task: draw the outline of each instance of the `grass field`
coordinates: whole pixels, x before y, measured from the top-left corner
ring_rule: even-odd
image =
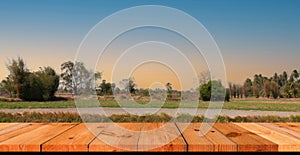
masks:
[[[272,100],[260,99],[258,100],[233,100],[229,102],[224,102],[223,109],[246,110],[251,110],[272,111],[289,111],[296,112],[300,111],[300,100]],[[117,101],[113,100],[100,100],[100,104],[94,105],[96,104],[90,104],[88,101],[82,104],[75,104],[74,100],[69,100],[65,101],[61,101],[39,102],[12,102],[0,101],[0,109],[6,109],[6,108],[10,109],[31,108],[64,108],[87,107],[91,107],[100,106],[105,107],[116,108],[120,107]],[[181,103],[181,105],[179,101],[167,101],[163,104],[162,108],[178,108],[179,104],[181,108],[194,108],[198,106],[188,103]],[[159,104],[147,104],[147,102],[141,101],[137,101],[137,104],[128,104],[130,103],[121,104],[122,107],[132,107],[158,108],[162,106]],[[209,105],[209,102],[199,102],[198,108],[207,109]],[[217,106],[212,103],[210,106],[211,109]]]

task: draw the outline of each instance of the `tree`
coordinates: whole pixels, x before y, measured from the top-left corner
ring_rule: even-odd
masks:
[[[277,73],[274,73],[273,77],[273,81],[277,83],[279,86],[279,77]]]
[[[253,96],[252,86],[252,82],[251,79],[247,78],[244,83],[243,86],[244,91],[244,95],[246,98],[252,96]]]
[[[58,76],[54,69],[48,66],[48,67],[41,68],[41,66],[39,71],[35,73],[40,80],[42,84],[42,88],[43,100],[51,100],[55,98],[55,93],[58,89],[59,83],[59,74]]]
[[[7,66],[8,69],[10,73],[8,76],[8,80],[9,78],[13,84],[14,89],[16,93],[16,97],[19,98],[24,95],[22,91],[23,90],[25,90],[22,88],[26,79],[25,79],[28,73],[28,69],[26,67],[23,59],[19,57],[18,58],[17,60],[13,59],[11,61]]]
[[[42,94],[43,88],[43,84],[41,80],[37,75],[33,73],[29,73],[27,77],[25,82],[24,83],[24,88],[23,86],[24,91],[24,95],[20,98],[23,100],[28,101],[43,101],[43,92]]]
[[[115,88],[112,88],[116,86],[114,85],[116,84],[106,83],[106,80],[102,80],[102,82],[99,87],[100,87],[100,95],[112,95],[113,93],[113,89]]]
[[[289,91],[292,95],[290,96],[294,97],[297,97],[298,95],[299,87],[298,82],[297,84],[294,80],[294,82],[288,82],[289,90]]]
[[[226,95],[226,90],[224,86],[222,85],[221,81],[213,80],[214,81],[209,81],[209,82],[200,86],[200,99],[204,101],[211,101],[209,100],[218,101],[223,101],[226,99],[224,98]],[[211,93],[214,92],[213,94]],[[215,90],[212,90],[213,89]]]
[[[291,91],[289,86],[288,85],[287,83],[285,86],[284,84],[284,86],[280,88],[280,93],[281,97],[288,98],[292,98],[293,96],[293,92]]]
[[[115,94],[120,94],[121,92],[120,88],[118,87],[114,87],[113,92]]]
[[[40,66],[40,70],[36,72],[29,72],[25,65],[24,60],[19,57],[17,60],[13,59],[7,67],[10,73],[6,79],[1,82],[1,87],[10,97],[14,96],[23,100],[30,101],[47,101],[52,99],[56,96],[54,95],[57,90],[59,83],[59,77],[56,73],[55,70],[50,67],[46,67],[42,68]]]
[[[76,95],[86,92],[94,90],[96,87],[96,81],[101,78],[102,73],[98,72],[94,73],[86,68],[83,62],[76,62],[74,63],[70,61],[68,61],[61,64],[61,88],[68,92],[71,92]]]
[[[171,98],[172,94],[172,85],[169,81],[166,85],[168,96],[168,98]]]
[[[228,88],[226,88],[225,97],[225,101],[229,102],[230,100],[230,89]]]
[[[297,70],[293,70],[293,71],[290,76],[289,82],[294,82],[298,80],[299,76],[299,74]]]
[[[298,97],[299,87],[299,83],[296,82],[299,80],[299,74],[297,70],[293,70],[293,72],[291,73],[289,81],[287,82],[287,86],[288,85],[290,90],[289,91],[292,95],[292,97]]]
[[[263,92],[263,88],[264,86],[263,82],[263,78],[261,74],[257,75],[257,74],[254,75],[253,84],[253,88],[252,86],[253,90],[253,93],[257,99],[258,98],[261,96],[262,96]]]
[[[229,89],[231,98],[235,97],[234,96],[233,84],[230,82],[229,83]]]
[[[242,98],[244,94],[243,88],[242,86],[238,84],[234,84],[230,82],[229,85],[229,92],[231,97],[234,98]]]
[[[280,79],[283,87],[284,86],[285,86],[287,82],[288,78],[287,72],[285,70],[282,74],[281,79]]]
[[[74,67],[74,63],[70,61],[68,61],[61,64],[61,76],[60,74],[61,79],[61,83],[60,83],[62,87],[62,89],[68,92],[72,92],[73,90],[72,78],[73,74],[72,72]]]
[[[204,71],[200,73],[199,78],[200,82],[199,80],[200,85],[202,85],[208,83],[210,80],[211,78],[210,73],[207,69],[207,71]]]
[[[244,98],[242,97],[245,95],[243,87],[240,85],[238,85],[238,89],[240,98]]]
[[[269,98],[271,94],[271,89],[272,91],[271,86],[271,82],[269,80],[265,80],[264,83],[264,89],[266,97]]]
[[[99,85],[100,89],[100,95],[103,95],[107,93],[106,84],[106,80],[102,80],[102,83]]]
[[[260,96],[260,86],[259,88],[258,84],[255,83],[252,88],[253,90],[253,95],[257,98],[261,97]]]
[[[234,97],[241,98],[242,98],[244,93],[243,92],[242,88],[239,84],[235,84],[233,85],[234,93]]]
[[[116,84],[115,83],[111,83],[111,92],[112,90],[111,94],[112,94],[116,93],[115,89],[116,91]]]
[[[102,73],[100,72],[95,72],[94,77],[95,75],[96,86],[97,84],[97,80],[102,78]]]
[[[279,96],[280,95],[278,83],[276,81],[272,80],[270,84],[271,93],[274,99],[277,99]]]
[[[46,67],[42,68],[40,66],[40,70],[36,72],[29,73],[26,78],[26,80],[23,87],[24,95],[20,98],[27,101],[46,101],[53,100],[55,97],[55,92],[57,91],[59,83],[59,75],[56,74],[55,70],[50,67]]]
[[[276,98],[280,97],[281,98],[295,98],[300,97],[300,77],[299,73],[295,68],[290,75],[289,77],[287,73],[288,72],[284,71],[279,76],[276,72],[272,77],[267,77],[263,76],[260,74],[256,74],[255,73],[254,78],[252,83],[251,79],[247,78],[243,85],[243,91],[239,92],[244,93],[245,97],[252,96],[254,96],[258,98],[261,96],[271,97],[271,96],[276,99]],[[237,86],[235,84],[229,83],[229,87],[231,95],[233,96],[237,95],[238,96]]]
[[[207,82],[209,83],[203,84],[200,86],[200,99],[204,101],[210,101],[211,97],[211,81]]]
[[[131,77],[127,79],[123,79],[120,81],[120,85],[124,87],[123,88],[125,89],[125,91],[130,93],[133,94],[136,92],[136,86],[138,85],[136,85],[133,77]]]
[[[95,73],[92,73],[94,72],[88,70],[85,66],[83,62],[75,62],[74,67],[72,73],[72,84],[73,92],[75,95],[79,95],[86,92],[90,92],[94,90],[95,90],[96,86],[95,82],[96,80],[96,78],[93,82],[93,78],[95,78]]]
[[[13,81],[9,78],[8,77],[4,80],[2,80],[2,82],[0,84],[0,89],[1,93],[3,93],[9,97],[14,97],[15,93],[14,84],[13,86]]]

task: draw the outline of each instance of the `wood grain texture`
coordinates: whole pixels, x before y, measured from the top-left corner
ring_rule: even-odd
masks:
[[[27,132],[29,132],[37,128],[43,126],[41,125],[46,125],[43,123],[24,123],[20,124],[16,124],[7,128],[4,129],[0,131],[0,142],[10,139],[21,134],[23,134]]]
[[[10,126],[18,125],[20,123],[1,123],[0,127],[0,131],[6,128],[10,128]]]
[[[223,134],[238,145],[237,147],[237,151],[242,152],[261,152],[265,151],[270,152],[274,152],[278,151],[278,145],[269,140],[268,140],[249,131],[244,128],[238,126],[238,125],[230,123],[217,123],[213,126]]]
[[[28,131],[20,134],[4,141],[0,142],[0,151],[2,151],[9,152],[7,151],[19,152],[23,151],[30,152],[41,152],[40,148],[41,144],[42,144],[56,136],[68,129],[74,125],[76,124],[72,123],[66,123],[68,124],[60,123],[50,123],[48,124],[44,124]]]
[[[288,135],[298,139],[300,139],[300,132],[299,132],[300,130],[298,131],[296,131],[291,128],[290,129],[290,125],[282,123],[259,123],[259,125],[261,125],[270,129],[286,135]],[[295,128],[297,127],[293,126],[294,129],[297,129]],[[300,128],[299,126],[298,129],[300,129]]]
[[[45,152],[51,151],[52,152],[58,151],[71,152],[87,152],[88,150],[88,146],[97,135],[105,128],[105,124],[100,123],[87,123],[85,124],[81,124],[77,125],[63,133],[50,140],[42,145],[42,151]]]
[[[193,123],[189,124],[185,123],[0,123],[0,152],[46,152],[50,151],[69,152],[73,151],[80,152],[111,152],[118,151],[123,152],[127,151],[178,152],[242,152],[264,152],[281,151],[287,152],[300,151],[300,123],[215,123],[205,135],[199,135],[201,123]]]
[[[167,152],[173,151],[174,152],[186,152],[187,150],[187,145],[180,132],[174,123],[145,123],[141,131],[139,140],[138,145],[138,150],[141,151],[151,151],[158,152],[162,151]]]
[[[182,123],[176,123],[176,124],[182,133],[184,138],[188,144],[188,151],[191,152],[197,152],[201,151],[202,152],[206,151],[211,152],[233,152],[237,151],[237,145],[213,127],[204,135],[200,135],[201,129],[200,131],[201,123],[194,123],[190,124]]]
[[[97,151],[105,152],[136,151],[138,150],[137,145],[139,138],[141,128],[143,124],[141,123],[110,123],[106,125],[106,126],[94,140],[90,143],[89,147],[89,151],[92,152],[99,152]]]
[[[251,132],[255,133],[255,134],[265,138],[277,144],[278,146],[278,151],[300,151],[300,140],[289,135],[284,134],[280,132],[273,130],[263,126],[258,123],[234,123],[241,127],[250,131]]]
[[[300,133],[300,123],[274,123],[277,124],[281,127],[288,128],[289,129],[297,132]]]
[[[199,134],[199,130],[195,128],[194,124],[189,125],[185,123],[175,123],[182,134],[188,146],[187,149],[188,152],[200,152],[198,151],[205,152],[213,152],[214,150],[214,144],[204,136],[200,136]],[[197,131],[194,130],[196,129]]]

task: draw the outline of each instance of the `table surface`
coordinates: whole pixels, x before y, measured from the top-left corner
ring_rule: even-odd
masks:
[[[265,152],[283,152],[300,151],[300,123],[216,123],[212,124],[204,123],[172,123],[167,123],[0,123],[0,151],[3,152],[96,152],[134,151],[173,152]]]

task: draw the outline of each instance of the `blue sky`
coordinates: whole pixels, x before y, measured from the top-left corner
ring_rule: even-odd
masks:
[[[218,45],[223,56],[227,72],[227,80],[239,83],[243,82],[247,77],[251,78],[256,73],[261,73],[269,77],[276,72],[280,73],[285,70],[289,73],[294,69],[300,70],[299,60],[300,56],[300,0],[184,0],[167,0],[161,1],[139,0],[112,0],[108,1],[96,0],[0,0],[0,79],[4,78],[8,74],[5,64],[8,59],[20,56],[26,60],[28,68],[35,70],[39,67],[47,65],[51,66],[60,72],[59,67],[62,62],[74,59],[79,44],[90,29],[104,18],[116,12],[126,8],[141,5],[162,5],[172,7],[184,11],[201,22],[213,37]]]

